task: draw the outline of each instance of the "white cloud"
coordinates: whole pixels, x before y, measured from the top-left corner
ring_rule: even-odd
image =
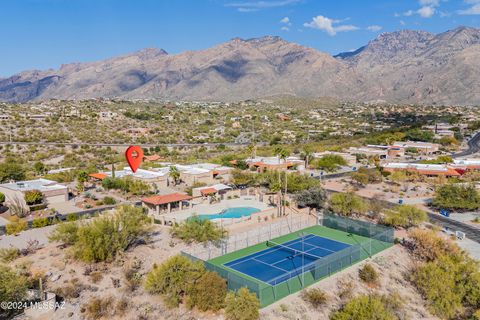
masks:
[[[448,0],[419,0],[418,2],[421,7],[417,10],[409,10],[403,13],[404,16],[412,16],[417,13],[420,17],[425,18],[430,18],[436,13],[437,9],[440,5],[440,1],[446,1]],[[468,1],[480,1],[480,0],[465,0]]]
[[[404,26],[405,25],[405,21],[401,20],[399,21],[400,25]]]
[[[439,6],[439,2],[441,1],[438,0],[420,0],[419,2],[421,6]]]
[[[470,5],[471,5],[468,9],[460,10],[457,11],[458,14],[463,15],[480,15],[480,0],[465,0],[464,2]]]
[[[275,1],[250,1],[234,2],[225,4],[226,7],[231,7],[236,8],[240,12],[251,12],[258,11],[262,9],[266,9],[291,5],[297,3],[302,0],[277,0]]]
[[[305,27],[321,30],[327,32],[331,36],[335,36],[339,32],[344,32],[358,30],[359,28],[355,26],[351,25],[337,25],[343,20],[334,20],[327,17],[320,15],[317,16],[312,18],[312,21],[304,24]]]
[[[290,23],[290,21],[289,17],[285,17],[281,19],[280,22],[286,24]]]
[[[376,25],[370,25],[372,26],[368,26],[367,29],[368,30],[373,32],[377,32],[381,30],[384,27]]]
[[[434,7],[430,6],[425,6],[416,11],[420,16],[424,18],[428,18],[432,17],[435,13],[436,9]]]
[[[290,29],[290,28],[286,26],[282,26],[281,29],[283,31],[289,31]]]

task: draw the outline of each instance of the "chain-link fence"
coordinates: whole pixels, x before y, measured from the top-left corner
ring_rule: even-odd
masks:
[[[261,228],[257,230],[252,230],[244,234],[232,237],[221,246],[218,251],[213,248],[199,254],[182,252],[193,260],[203,260],[206,268],[210,271],[214,271],[227,280],[228,290],[237,290],[242,287],[246,287],[251,291],[256,293],[262,307],[266,306],[302,289],[316,282],[379,252],[391,246],[394,240],[393,229],[363,221],[355,220],[348,218],[326,214],[319,221],[319,225],[347,233],[355,244],[310,263],[270,281],[269,284],[260,281],[256,281],[235,272],[225,267],[211,263],[207,260],[281,236],[307,228],[318,224],[307,217],[298,217],[288,223],[284,222]]]
[[[281,221],[247,231],[243,233],[231,235],[228,239],[212,243],[208,243],[204,246],[191,248],[184,252],[193,257],[206,261],[228,253],[232,252],[261,243],[272,239],[316,225],[316,220],[308,216],[300,215],[298,216],[289,216]]]

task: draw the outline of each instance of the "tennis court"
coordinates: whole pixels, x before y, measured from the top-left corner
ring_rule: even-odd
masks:
[[[297,276],[307,271],[314,269],[317,261],[334,253],[350,247],[352,245],[312,234],[307,234],[284,243],[267,242],[268,248],[250,255],[226,263],[223,265],[241,273],[252,277],[270,285],[275,285]]]

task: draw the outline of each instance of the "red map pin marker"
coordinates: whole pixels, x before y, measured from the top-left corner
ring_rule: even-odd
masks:
[[[139,167],[143,159],[143,151],[141,147],[137,146],[129,146],[126,151],[125,154],[126,159],[132,171],[135,173]]]

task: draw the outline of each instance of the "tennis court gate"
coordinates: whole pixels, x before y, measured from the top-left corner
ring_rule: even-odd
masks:
[[[334,229],[369,238],[368,240],[360,241],[356,244],[327,256],[322,259],[315,261],[313,265],[310,265],[307,271],[302,273],[302,269],[291,271],[296,272],[295,276],[287,280],[274,285],[270,285],[266,283],[256,282],[236,274],[228,270],[212,264],[183,251],[182,254],[188,257],[194,261],[203,261],[207,270],[216,272],[227,281],[228,289],[235,291],[243,287],[247,287],[251,292],[255,292],[260,302],[261,307],[264,307],[305,288],[320,280],[375,254],[389,247],[393,244],[394,237],[392,228],[377,225],[367,222],[355,220],[349,218],[328,214],[324,214],[323,218],[319,220],[319,224]]]

